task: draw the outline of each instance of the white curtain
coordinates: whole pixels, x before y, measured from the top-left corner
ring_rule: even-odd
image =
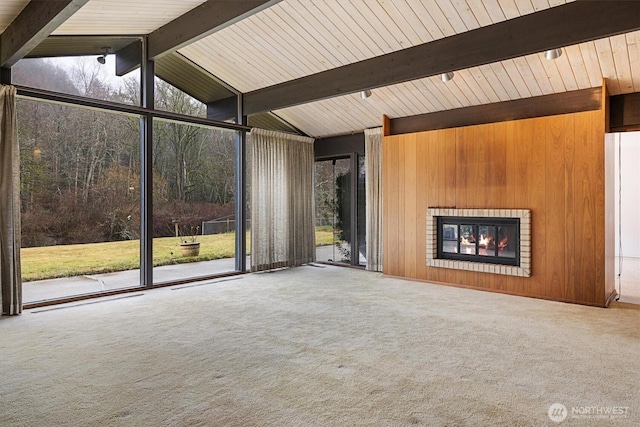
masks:
[[[251,132],[251,272],[283,267],[295,266],[315,261],[315,242],[314,187],[313,179],[314,163],[313,138],[304,137],[285,133],[254,128]]]
[[[372,271],[382,271],[382,128],[365,129],[365,159],[366,193],[366,252],[367,264],[366,269]]]
[[[0,85],[0,282],[3,315],[13,315],[20,314],[22,310],[22,291],[20,257],[21,234],[20,215],[19,151],[17,137],[16,106],[16,87]]]

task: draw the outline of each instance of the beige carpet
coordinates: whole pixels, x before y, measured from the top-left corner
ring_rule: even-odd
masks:
[[[546,414],[552,403],[563,403],[569,414],[561,426],[640,425],[640,310],[620,306],[602,309],[384,278],[378,274],[348,268],[307,266],[284,271],[241,276],[230,280],[156,290],[55,309],[29,310],[19,317],[0,318],[0,426],[454,426],[527,426],[556,425]],[[601,415],[614,409],[627,408],[624,419]],[[600,417],[584,412],[600,410]]]

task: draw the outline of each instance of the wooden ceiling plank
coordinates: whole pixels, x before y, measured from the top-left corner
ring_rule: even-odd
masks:
[[[458,88],[466,97],[467,101],[466,105],[477,105],[482,103],[479,98],[476,92],[472,90],[468,83],[466,78],[462,73],[458,72],[455,77],[452,81],[455,83]]]
[[[548,49],[637,30],[640,26],[640,2],[610,1],[605,4],[601,2],[574,2],[525,16],[391,53],[249,92],[244,97],[246,110],[250,114],[355,92],[368,88],[374,88],[435,75],[445,72],[467,68],[541,52]],[[527,60],[533,69],[533,73],[545,73],[540,58]],[[542,79],[540,86],[543,94],[552,93],[551,83]],[[538,37],[530,37],[541,25],[549,29]]]
[[[617,95],[621,93],[619,82],[617,77],[617,73],[613,56],[610,38],[594,40],[596,51],[602,74],[602,77],[607,79],[607,87],[611,95]]]
[[[475,29],[481,26],[479,22],[476,18],[474,14],[466,0],[451,0],[453,5],[456,10],[458,15],[464,24],[467,30]]]
[[[521,16],[515,0],[499,0],[500,5],[503,13],[507,19],[513,19]]]
[[[527,98],[532,96],[530,91],[519,70],[516,64],[513,59],[509,59],[501,62],[511,81],[512,82],[521,98]]]
[[[478,102],[477,104],[486,104],[491,102],[488,96],[484,92],[473,76],[470,70],[460,70],[456,72],[454,79],[458,79],[459,78],[464,81],[464,82],[469,89],[473,96],[477,98]]]
[[[326,32],[333,35],[338,42],[337,45],[340,46],[348,52],[347,56],[350,58],[349,62],[354,62],[362,60],[375,55],[366,45],[358,43],[359,39],[349,26],[342,24],[339,16],[335,14],[334,5],[329,5],[324,2],[319,2],[315,3],[305,3],[303,4],[313,16],[328,17],[319,21]],[[302,57],[306,56],[302,53]]]
[[[530,0],[517,0],[519,1],[515,4],[518,10],[520,16],[531,13],[535,13],[535,9],[533,5]]]
[[[444,15],[454,30],[456,34],[462,33],[471,29],[477,28],[477,26],[473,28],[468,28],[466,24],[460,16],[456,7],[452,2],[452,0],[435,0]]]
[[[149,34],[149,60],[179,49],[231,25],[245,18],[272,6],[282,0],[237,0],[233,1],[223,0],[209,0]]]
[[[521,57],[519,58],[514,58],[512,59],[517,66],[519,71],[529,90],[533,96],[540,96],[544,94],[531,68],[530,67],[526,57]]]
[[[507,101],[511,99],[509,94],[505,88],[504,82],[500,79],[498,77],[493,69],[492,64],[483,65],[478,67],[484,76],[486,80],[494,91],[498,97],[499,101]]]
[[[582,59],[588,74],[591,87],[602,86],[602,76],[599,61],[595,49],[595,45],[593,41],[590,42],[584,43],[579,45],[580,50],[582,54]]]
[[[630,63],[631,73],[632,83],[633,81],[634,92],[640,92],[640,31],[637,31],[626,35],[628,52]]]
[[[425,28],[431,36],[431,40],[435,40],[437,39],[444,38],[445,36],[441,29],[436,23],[423,2],[411,2],[410,6],[411,6],[419,20],[422,22]]]
[[[433,39],[411,6],[406,0],[395,0],[391,2],[386,1],[382,3],[382,6],[393,20],[395,21],[400,29],[404,29],[405,34],[410,40],[412,46],[433,40]]]
[[[544,70],[544,72],[553,90],[553,93],[557,93],[566,91],[567,89],[565,86],[564,81],[560,73],[558,68],[558,64],[563,61],[566,61],[566,55],[563,55],[555,60],[549,60],[545,58],[543,54],[539,54],[540,62]]]
[[[30,1],[0,36],[0,67],[9,68],[15,64],[43,41],[57,28],[82,7],[86,4],[88,0],[52,0],[48,1]]]
[[[473,67],[468,70],[482,91],[488,99],[490,103],[495,103],[501,101],[494,89],[487,80],[486,77],[480,68],[481,67]]]
[[[489,14],[487,10],[487,6],[485,1],[470,0],[466,0],[467,5],[473,14],[480,26],[485,26],[490,25],[495,22]]]
[[[445,37],[453,36],[457,33],[450,22],[445,15],[437,3],[427,8],[427,10],[438,27],[444,36]]]
[[[388,28],[395,34],[402,34],[402,39],[401,43],[406,47],[420,44],[424,42],[419,36],[407,19],[412,13],[411,9],[400,12],[398,8],[399,3],[383,0],[377,3],[369,3],[375,6],[374,12],[380,17]],[[380,9],[377,12],[375,9]]]
[[[520,94],[518,90],[512,80],[510,74],[506,70],[502,62],[496,62],[498,63],[487,64],[493,72],[504,89],[509,100],[520,98]]]
[[[294,50],[298,53],[297,57],[306,59],[302,62],[306,68],[317,70],[320,66],[325,67],[328,60],[312,40],[310,41],[300,33],[301,28],[299,24],[291,20],[290,16],[281,9],[277,11],[271,10],[257,17],[264,23],[265,28],[271,28],[271,32],[282,34],[282,43],[278,48],[283,51],[287,49],[287,46],[295,46]]]
[[[369,2],[362,0],[358,0],[359,5],[355,7],[362,16],[363,21],[362,26],[368,26],[369,28],[364,31],[377,33],[377,39],[386,41],[382,44],[385,48],[385,53],[402,49],[407,47],[407,45],[400,42],[396,36],[386,27],[377,15],[373,12],[369,6]],[[350,9],[354,7],[353,0],[342,5],[347,9]]]
[[[627,43],[625,35],[612,36],[610,39],[617,78],[619,83],[620,94],[630,93],[634,91],[631,73],[631,67],[628,48],[627,47]]]
[[[344,37],[352,42],[356,51],[356,55],[362,60],[376,55],[380,48],[369,36],[365,31],[359,31],[359,24],[353,15],[346,13],[342,7],[342,2],[329,3],[325,2],[316,2],[315,5],[330,21],[336,23],[344,32]]]
[[[568,52],[566,48],[564,48],[563,53],[560,57],[552,61],[545,61],[553,64],[550,65],[554,65],[555,71],[557,74],[557,78],[561,79],[561,80],[566,91],[574,91],[579,89],[579,87],[575,77],[569,57]]]
[[[546,71],[542,62],[544,59],[541,54],[533,54],[531,55],[527,55],[525,58],[528,64],[537,83],[541,90],[543,95],[554,94],[554,89],[547,75]]]
[[[546,9],[550,7],[549,2],[548,0],[533,0],[532,2],[535,11],[538,11]]]
[[[580,49],[579,45],[572,45],[564,48],[565,54],[570,64],[570,68],[576,82],[578,89],[586,89],[592,87],[590,83],[589,76],[586,69]]]
[[[501,22],[507,19],[503,12],[502,8],[498,1],[499,0],[483,0],[482,2],[493,23]],[[471,0],[473,2],[475,1]]]

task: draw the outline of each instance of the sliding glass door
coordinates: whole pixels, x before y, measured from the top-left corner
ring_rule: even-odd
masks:
[[[316,257],[318,261],[338,263],[353,265],[363,265],[366,261],[364,250],[365,246],[364,181],[364,157],[354,154],[350,156],[317,161],[315,165],[316,240]]]

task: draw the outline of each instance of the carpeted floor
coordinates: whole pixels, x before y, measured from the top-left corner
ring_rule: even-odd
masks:
[[[299,268],[150,291],[58,307],[28,310],[22,316],[0,318],[0,426],[451,426],[527,426],[558,425],[547,416],[551,404],[561,403],[568,409],[563,426],[640,425],[640,309],[617,304],[608,310],[385,278],[378,274],[348,268],[303,266]]]

